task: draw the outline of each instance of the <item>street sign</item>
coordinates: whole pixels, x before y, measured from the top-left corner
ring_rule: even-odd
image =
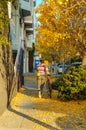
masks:
[[[34,68],[35,69],[37,69],[37,67],[40,62],[40,60],[39,59],[35,59]]]

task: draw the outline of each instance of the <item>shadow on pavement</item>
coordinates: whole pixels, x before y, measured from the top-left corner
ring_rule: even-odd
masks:
[[[10,107],[9,106],[8,110],[15,113],[16,114],[25,118],[29,120],[42,126],[51,130],[60,130],[46,123],[36,119],[30,116],[24,114],[15,110]]]
[[[33,97],[38,98],[38,89],[36,89],[28,87],[25,87],[21,88],[19,92],[28,96],[29,96]]]
[[[28,96],[29,96],[33,97],[38,98],[38,90],[37,81],[37,77],[35,73],[29,73],[25,76],[24,77],[24,83],[23,90],[20,90],[20,92]],[[42,97],[46,99],[46,98],[50,98],[49,94],[47,92],[43,91],[43,96]],[[52,96],[55,101],[57,99],[57,95],[53,94],[53,96]],[[56,93],[57,93],[57,92],[56,91]],[[54,95],[55,95],[55,96],[54,97]]]
[[[36,87],[35,89],[32,87],[33,88],[25,86],[21,88],[19,92],[28,96],[29,96],[33,97],[38,98],[38,89]],[[48,93],[46,92],[48,91],[43,91],[42,95],[42,99],[46,99],[57,100],[57,91],[56,90],[52,90],[52,92],[51,99]]]

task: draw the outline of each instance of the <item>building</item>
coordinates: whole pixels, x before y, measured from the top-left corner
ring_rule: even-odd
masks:
[[[33,43],[35,43],[35,35],[34,28],[35,16],[34,9],[36,4],[36,0],[17,0],[18,4],[17,7],[13,6],[13,4],[9,2],[8,7],[10,11],[9,10],[10,26],[10,36],[12,45],[13,59],[15,75],[17,77],[18,83],[18,88],[22,86],[24,84],[24,80],[23,75],[28,72],[33,71],[33,56],[31,55],[33,50]]]

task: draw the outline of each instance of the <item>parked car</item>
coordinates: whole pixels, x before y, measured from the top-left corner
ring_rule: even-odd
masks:
[[[55,65],[53,63],[50,67],[53,72],[54,70]]]
[[[54,71],[54,64],[52,64],[52,65],[48,67],[49,71]]]
[[[62,65],[58,65],[57,67],[57,71],[58,73],[62,73],[63,72],[63,68]]]
[[[64,65],[64,66],[61,64],[57,66],[57,71],[60,75],[62,72],[66,72],[66,71],[68,67],[68,65]]]
[[[70,65],[73,66],[77,67],[81,65],[83,63],[81,62],[75,62]]]

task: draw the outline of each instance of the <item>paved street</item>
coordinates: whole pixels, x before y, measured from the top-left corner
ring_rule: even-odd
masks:
[[[57,91],[53,91],[52,95],[52,99],[49,98],[46,92],[43,94],[43,98],[41,99],[38,98],[38,94],[36,78],[34,75],[30,75],[25,77],[25,85],[22,89],[21,87],[20,93],[19,91],[16,96],[12,101],[11,105],[9,107],[0,118],[0,130],[86,130],[86,123],[83,117],[85,117],[82,115],[86,112],[85,108],[79,106],[81,105],[75,102],[73,104],[74,106],[71,105],[71,101],[69,104],[66,102],[64,102],[57,100]],[[79,115],[76,119],[76,115],[78,115],[77,111],[80,111],[80,113],[81,117],[79,119]],[[75,106],[76,104],[77,112],[75,109],[71,110],[71,108]],[[81,104],[82,106],[84,103],[82,100]],[[84,112],[83,114],[82,110],[84,110]],[[71,112],[67,111],[70,110]],[[86,117],[85,118],[86,120]]]

